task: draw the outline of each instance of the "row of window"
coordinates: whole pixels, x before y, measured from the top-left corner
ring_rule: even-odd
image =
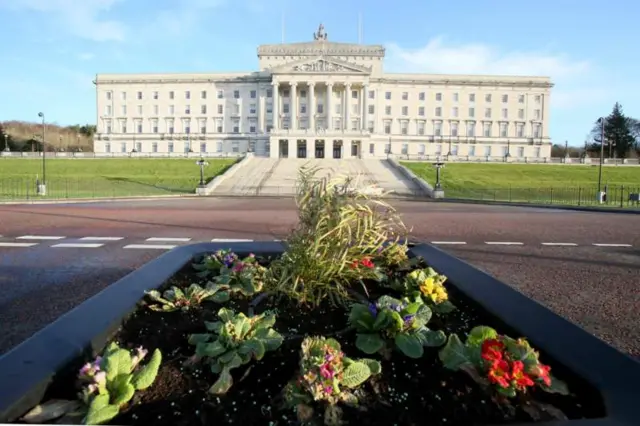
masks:
[[[492,146],[483,146],[480,152],[476,151],[477,146],[472,145],[467,146],[467,155],[472,157],[479,155],[489,157],[493,156],[495,152]],[[459,151],[459,146],[455,144],[446,147],[444,152],[442,144],[435,144],[435,155],[448,155],[457,156]],[[516,147],[514,152],[513,148],[503,146],[499,148],[499,155],[503,157],[510,155],[515,155],[520,158],[524,157],[524,147]],[[239,141],[232,141],[231,148],[231,153],[240,153]],[[184,153],[194,152],[191,142],[185,142],[183,146]],[[120,153],[128,153],[129,144],[126,141],[120,144]],[[426,144],[418,144],[418,155],[426,155]],[[401,154],[405,155],[409,154],[409,144],[403,143],[401,147]],[[159,153],[159,145],[156,141],[151,144],[151,153]],[[223,153],[223,142],[219,141],[216,144],[216,153]],[[142,143],[136,142],[132,148],[137,152],[142,152]],[[175,147],[173,142],[168,142],[167,147],[169,153],[175,153]],[[370,143],[369,146],[369,154],[376,155],[375,149],[377,144]],[[207,153],[207,143],[200,143],[200,153]],[[105,152],[111,153],[112,145],[108,141],[105,145]],[[540,147],[534,148],[534,156],[539,158],[541,152]],[[385,144],[384,150],[385,154],[391,152],[391,144]],[[255,143],[251,140],[250,148],[255,151]],[[269,152],[269,144],[267,141],[266,152]]]
[[[450,93],[452,102],[459,102],[460,94],[456,92]],[[307,98],[307,92],[304,88],[296,92],[296,95],[302,98]],[[439,92],[434,94],[435,101],[440,102],[445,98],[443,93]],[[489,93],[484,95],[484,100],[487,104],[493,102],[493,95]],[[141,100],[145,99],[145,94],[141,91],[136,91],[135,100]],[[360,98],[360,90],[352,90],[351,95],[354,100]],[[468,100],[471,104],[476,102],[476,94],[471,92],[468,96]],[[517,102],[521,104],[525,103],[525,94],[517,94]],[[240,100],[241,90],[233,90],[232,98]],[[152,91],[150,99],[156,100],[160,99],[160,92]],[[225,99],[224,90],[217,90],[216,95],[217,99]],[[257,99],[257,90],[248,90],[250,99]],[[502,103],[509,103],[509,94],[502,94],[500,97]],[[419,92],[417,98],[420,101],[426,101],[426,92]],[[120,101],[127,101],[127,91],[120,91]],[[401,92],[401,99],[407,101],[410,97],[410,92]],[[290,89],[282,89],[281,95],[286,98],[290,97]],[[176,99],[176,91],[168,91],[168,99],[172,100]],[[188,100],[192,99],[192,91],[184,91],[184,99]],[[368,99],[375,99],[376,90],[368,90]],[[384,97],[387,101],[392,99],[392,91],[385,91]],[[113,100],[113,92],[107,91],[105,94],[108,101]],[[534,103],[541,104],[541,95],[534,95]],[[207,91],[200,91],[200,99],[207,99]],[[272,89],[267,89],[266,94],[267,98],[272,98]]]
[[[241,114],[239,105],[232,105],[231,116],[238,116]],[[484,118],[489,119],[493,118],[493,112],[492,108],[484,108]],[[249,104],[248,115],[257,115],[257,108],[256,104]],[[343,114],[343,105],[339,103],[334,105],[334,114]],[[509,119],[509,108],[502,108],[500,118],[507,120]],[[459,107],[452,107],[449,116],[455,118],[459,117]],[[476,107],[469,107],[467,113],[467,117],[472,118],[476,117]],[[533,120],[540,120],[542,116],[541,109],[535,109],[533,112]],[[351,106],[351,112],[356,115],[360,115],[361,109],[359,105],[355,104]],[[426,117],[426,108],[422,106],[417,108],[417,116],[422,117]],[[435,107],[434,117],[443,117],[443,107]],[[176,115],[176,109],[175,105],[168,105],[167,115]],[[282,106],[282,114],[290,114],[290,104],[284,103]],[[517,110],[517,119],[525,119],[525,109],[521,108]],[[105,116],[109,117],[113,115],[113,110],[110,104],[105,107]],[[299,105],[299,114],[307,114],[307,105],[303,103]],[[183,111],[185,115],[191,115],[193,111],[191,105],[185,105]],[[409,106],[401,106],[401,116],[409,116]],[[143,105],[138,105],[136,110],[137,116],[144,116],[144,109]],[[205,115],[209,112],[207,105],[201,105],[199,110],[201,115]],[[386,116],[392,115],[393,110],[391,105],[386,105],[384,111]],[[324,114],[324,104],[317,104],[316,114]],[[155,104],[152,108],[152,115],[157,116],[160,114],[159,106]],[[224,115],[224,105],[217,105],[217,115]],[[120,111],[122,116],[126,116],[128,112],[127,105],[122,105]],[[370,104],[367,108],[367,114],[375,114],[375,106]],[[273,114],[273,109],[271,103],[266,105],[266,114]]]
[[[498,123],[499,137],[515,137],[522,138],[527,137],[525,123],[516,123],[514,127],[502,122]],[[324,119],[318,119],[316,123],[316,129],[336,130],[359,130],[362,122],[358,119],[350,119],[350,129],[345,128],[346,123],[340,118],[335,118],[330,129],[328,128]],[[462,135],[460,124],[452,121],[449,125],[449,132],[447,136],[457,137]],[[469,123],[463,127],[466,131],[464,136],[471,137],[476,137],[477,122]],[[493,137],[493,123],[482,123],[482,137]],[[426,122],[418,121],[415,127],[415,135],[426,136]],[[534,123],[531,128],[531,135],[535,138],[542,138],[542,126],[538,123]],[[442,122],[433,122],[433,136],[444,136]],[[409,123],[405,121],[400,121],[400,134],[409,136]],[[392,122],[385,119],[383,127],[384,134],[391,134],[392,128]],[[231,128],[233,133],[241,133],[241,126],[239,121],[233,121]],[[310,129],[308,119],[298,121],[298,129]],[[184,134],[192,134],[190,122],[183,122],[182,130]],[[150,133],[159,133],[158,121],[151,121]],[[173,121],[168,121],[166,127],[169,134],[175,134],[175,129]],[[223,123],[220,121],[216,123],[215,133],[225,133]],[[289,118],[283,118],[281,124],[283,129],[290,129],[291,124]],[[143,123],[135,123],[135,133],[140,134],[144,133]],[[249,122],[248,133],[257,133],[257,127],[255,122]],[[200,122],[199,134],[207,134],[208,128],[204,122]],[[120,133],[127,133],[128,130],[126,120],[120,123]],[[367,130],[371,133],[375,133],[374,121],[368,121]],[[106,123],[106,133],[111,134],[113,129],[111,123]],[[273,127],[272,123],[268,121],[266,128],[267,133],[271,132]],[[515,130],[510,133],[510,129]]]

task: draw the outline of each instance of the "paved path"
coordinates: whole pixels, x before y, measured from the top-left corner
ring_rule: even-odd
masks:
[[[57,205],[22,205],[0,206],[0,307],[0,354],[120,277],[174,246],[218,239],[243,240],[281,240],[296,222],[293,200],[246,199],[191,199]],[[640,274],[640,235],[638,231],[639,216],[495,206],[396,202],[407,224],[413,227],[413,238],[434,243],[510,284],[629,353],[640,356],[640,322],[636,320],[640,302],[637,278]]]

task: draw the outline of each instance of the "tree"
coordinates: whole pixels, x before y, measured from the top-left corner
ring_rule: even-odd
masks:
[[[608,146],[609,152],[613,152],[617,158],[626,158],[630,152],[635,146],[636,140],[633,134],[634,128],[634,120],[625,116],[622,110],[622,106],[617,102],[613,108],[612,112],[605,120],[604,133],[605,138],[604,142],[606,151]],[[592,138],[599,151],[601,140],[601,125],[597,120],[591,132]]]

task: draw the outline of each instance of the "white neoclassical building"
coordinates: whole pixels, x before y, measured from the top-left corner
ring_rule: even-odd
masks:
[[[519,77],[472,75],[446,75],[387,73],[383,70],[385,50],[382,46],[331,42],[321,25],[310,42],[258,46],[259,71],[235,73],[179,74],[98,74],[95,79],[97,102],[97,132],[94,143],[95,153],[152,153],[157,155],[193,152],[209,156],[237,154],[252,150],[256,155],[286,158],[315,158],[384,157],[388,153],[415,156],[444,155],[474,157],[550,157],[551,141],[548,133],[550,92],[553,85],[548,77]]]

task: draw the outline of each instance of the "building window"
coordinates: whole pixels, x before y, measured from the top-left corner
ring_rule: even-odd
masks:
[[[468,111],[468,116],[471,118],[475,117],[475,108],[471,107],[470,107]]]
[[[217,93],[217,98],[219,99],[223,99],[224,97],[224,91],[222,90],[218,90]]]
[[[484,154],[486,157],[490,157],[492,153],[491,152],[491,146],[485,146],[484,150]]]
[[[369,145],[369,153],[370,155],[374,155],[375,153],[375,144],[371,143]]]
[[[190,99],[191,99],[190,91],[185,91],[185,99],[189,100]]]
[[[168,145],[168,151],[169,153],[173,153],[174,151],[174,144],[173,142],[169,142]]]
[[[273,90],[271,89],[267,89],[266,92],[266,97],[268,98],[272,98],[273,96]]]
[[[234,97],[235,99],[239,99],[240,98],[240,94],[239,90],[234,90]]]
[[[475,122],[470,122],[472,123],[467,123],[467,136],[470,137],[475,137],[475,129],[476,125]]]
[[[385,106],[385,114],[387,115],[391,115],[392,109],[391,111],[391,106]]]
[[[305,98],[306,99],[307,95],[306,97],[307,93],[306,90],[302,89],[297,93],[299,93],[299,97],[301,98]]]
[[[500,136],[503,137],[503,138],[508,136],[508,128],[507,123],[500,123]]]
[[[128,106],[125,105],[121,106],[121,115],[127,115],[127,107]]]
[[[385,145],[385,154],[387,154],[391,153],[391,145],[392,144],[388,143],[386,144]]]
[[[458,123],[452,123],[450,124],[451,136],[457,137],[458,135]]]
[[[469,94],[469,102],[473,102],[471,103],[475,102],[475,94]]]
[[[491,118],[491,112],[492,114],[491,108],[486,108],[485,111],[485,118]]]
[[[491,137],[491,123],[484,123],[484,137]]]
[[[485,102],[489,103],[492,102],[492,95],[490,94],[486,94],[485,97]]]
[[[437,136],[441,136],[442,134],[442,123],[438,122],[434,124],[434,135]]]
[[[219,142],[216,143],[216,151],[219,153],[223,152],[223,143],[219,141]]]
[[[536,109],[535,111],[534,109],[534,119],[539,120],[541,117],[541,111],[540,109]]]
[[[370,99],[374,99],[375,97],[375,91],[371,90],[368,93],[369,100]]]
[[[504,108],[502,110],[502,118],[504,119],[508,119],[508,109]]]
[[[435,147],[435,154],[439,156],[442,154],[442,146],[441,144],[437,144]]]
[[[287,89],[283,89],[282,92],[282,97],[284,98],[288,98],[289,96],[289,90]]]
[[[201,99],[207,99],[207,92],[205,91],[201,91]]]
[[[159,113],[159,107],[158,105],[154,105],[153,108],[153,113],[156,117]]]
[[[401,147],[401,152],[403,155],[407,155],[408,153],[408,145],[407,143],[403,143]]]
[[[256,128],[255,124],[251,124],[253,125],[250,125],[249,132],[252,133],[256,133]]]
[[[107,105],[105,109],[105,115],[110,116],[112,115],[112,107],[111,105]]]
[[[417,124],[417,134],[421,136],[425,134],[425,124],[423,121],[419,121]]]
[[[385,91],[385,99],[387,100],[391,100],[391,92],[387,91],[386,93]]]
[[[217,108],[217,113],[219,114],[223,114],[223,105],[218,105]]]
[[[437,117],[441,117],[442,115],[442,108],[440,107],[436,107],[435,110],[435,116]]]
[[[468,156],[473,157],[475,156],[475,148],[477,148],[473,145],[470,145],[468,149]]]
[[[535,103],[538,104],[542,103],[541,102],[541,97],[540,95],[536,95],[534,99],[535,99]]]
[[[207,148],[207,144],[205,143],[201,143],[200,146],[200,151],[201,153],[205,153]]]
[[[207,105],[201,105],[201,114],[206,114],[207,112]]]
[[[137,126],[137,133],[142,133],[143,131],[143,127],[141,123],[138,123]]]
[[[138,105],[137,108],[137,115],[140,116],[143,114],[143,107],[142,105]]]
[[[402,115],[404,116],[408,116],[408,106],[403,106],[402,109]]]
[[[127,99],[127,93],[125,92],[121,92],[121,96],[120,96],[122,101],[126,101]]]
[[[352,99],[358,99],[358,91],[356,90],[352,90],[351,96],[352,94]]]
[[[458,155],[459,146],[457,145],[453,145],[451,149],[451,155],[456,156]]]
[[[391,123],[387,121],[386,121],[384,125],[384,133],[387,134],[391,134]]]
[[[367,126],[368,130],[370,133],[374,133],[374,121],[372,120],[370,121],[368,121],[368,125]]]
[[[283,113],[288,114],[289,112],[289,104],[283,104]]]
[[[111,101],[112,99],[112,92],[109,92],[109,91],[105,93],[106,97],[106,101],[107,100]]]
[[[257,91],[255,90],[251,90],[250,92],[250,96],[253,100],[254,99],[257,97]]]
[[[234,153],[238,153],[239,151],[239,142],[237,141],[233,141],[232,144],[232,152]]]
[[[135,147],[136,152],[142,152],[142,143],[138,142],[136,142]]]
[[[152,145],[152,151],[153,153],[157,153],[158,151],[158,144],[157,142],[153,142]]]
[[[524,109],[519,109],[518,112],[518,118],[520,119],[524,119]]]
[[[375,110],[375,109],[374,105],[369,105],[368,108],[368,113],[370,114],[374,114]]]
[[[233,133],[240,133],[240,126],[239,121],[234,121],[233,124]]]
[[[122,122],[124,123],[121,123],[121,133],[127,133],[127,129],[126,122]]]
[[[111,151],[111,144],[109,143],[105,143],[105,152],[110,153]]]
[[[453,93],[453,102],[458,102],[459,100],[459,94],[457,93]]]
[[[317,107],[317,113],[319,114],[323,114],[324,109],[322,104],[318,104]]]
[[[106,132],[107,134],[111,134],[112,132],[112,127],[110,123],[106,125]]]
[[[173,124],[170,124],[168,128],[169,135],[170,134],[174,134],[175,130]]]
[[[202,123],[200,127],[200,132],[201,134],[205,134],[207,133],[207,129],[206,124]]]
[[[425,150],[425,144],[419,144],[418,149],[418,154],[421,155],[425,155],[426,148]]]
[[[408,133],[408,122],[404,121],[402,121],[401,124],[401,132],[403,135],[407,135]]]
[[[184,129],[186,134],[190,134],[191,133],[190,130],[190,124],[188,123],[186,124]]]
[[[525,101],[525,96],[523,95],[518,95],[518,103],[523,104]]]
[[[517,157],[522,158],[524,157],[524,147],[518,147],[517,150]]]
[[[524,124],[522,123],[517,123],[516,126],[517,137],[522,138],[524,137]]]
[[[223,127],[221,122],[218,122],[216,128],[216,132],[219,133],[223,133]]]
[[[185,114],[189,115],[191,110],[190,107],[190,105],[186,105],[185,108]]]
[[[453,107],[452,110],[452,116],[454,117],[458,117],[458,112],[459,114],[458,107]]]
[[[169,115],[174,115],[175,113],[175,107],[174,105],[170,105],[169,108]]]
[[[152,121],[152,133],[158,133],[159,129],[158,131],[158,125],[157,121],[153,120],[155,121]]]
[[[418,108],[418,115],[420,116],[424,116],[425,114],[425,107],[422,107],[422,106]]]
[[[436,93],[435,96],[436,101],[442,101],[442,93]]]
[[[137,94],[137,98],[138,100],[142,100],[143,98],[143,93],[140,91],[138,91]]]
[[[504,94],[506,95],[502,95],[502,103],[508,103],[508,95]]]
[[[170,91],[169,94],[169,99],[172,100],[175,98],[175,94],[174,91]]]
[[[420,101],[425,101],[425,92],[420,92],[418,97]]]
[[[408,100],[408,92],[403,92],[402,95],[402,100]]]
[[[540,138],[542,135],[541,129],[541,125],[537,123],[533,125],[533,137],[536,138]]]
[[[252,114],[256,114],[256,104],[250,104],[249,109],[249,113]]]

